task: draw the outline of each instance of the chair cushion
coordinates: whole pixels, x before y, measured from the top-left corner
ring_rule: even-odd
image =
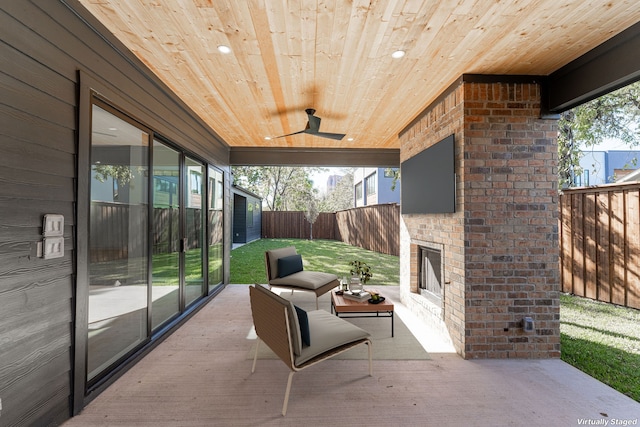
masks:
[[[314,338],[310,346],[302,348],[301,354],[295,358],[296,367],[313,358],[337,347],[356,341],[370,337],[368,332],[343,319],[331,314],[324,310],[316,310],[307,312],[309,324],[310,334]]]
[[[301,271],[281,278],[277,278],[269,281],[270,285],[276,286],[280,285],[285,286],[293,286],[306,289],[313,290],[317,289],[335,280],[337,280],[338,276],[330,273],[310,271]]]
[[[302,341],[298,318],[294,304],[266,288],[266,287],[256,284],[254,287],[279,302],[282,306],[287,308],[288,321],[291,333],[291,340],[294,353],[297,357],[301,354],[302,348]]]
[[[299,307],[294,305],[298,319],[301,336],[301,339],[303,346],[310,346],[310,334],[308,318],[307,312]]]
[[[278,259],[278,277],[285,277],[294,273],[299,272],[303,270],[303,264],[301,255],[297,254],[284,257]]]
[[[284,257],[297,254],[295,246],[289,246],[289,247],[274,249],[266,252],[267,259],[269,264],[269,274],[270,272],[269,280],[273,279],[278,277],[278,259]]]

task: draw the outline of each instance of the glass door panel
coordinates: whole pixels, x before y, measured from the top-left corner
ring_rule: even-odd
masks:
[[[149,134],[139,128],[94,104],[92,110],[90,198],[89,266],[88,341],[87,366],[87,378],[89,382],[100,377],[109,368],[148,338],[147,316],[149,282],[148,277],[148,208]]]
[[[204,295],[204,271],[203,267],[204,251],[204,204],[205,200],[204,193],[204,168],[203,164],[185,156],[185,170],[186,174],[185,185],[185,231],[183,239],[184,245],[184,266],[185,288],[185,307]]]
[[[153,279],[152,288],[152,329],[154,330],[180,312],[180,196],[179,192],[180,164],[180,153],[157,141],[154,141],[153,152],[153,234],[152,275]]]
[[[211,167],[209,168],[208,199],[208,279],[209,290],[212,290],[223,282],[223,201],[223,173]]]

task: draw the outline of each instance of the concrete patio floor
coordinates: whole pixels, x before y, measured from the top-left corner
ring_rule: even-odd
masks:
[[[397,300],[397,288],[385,289],[385,295],[395,301],[397,314],[415,334],[431,356],[431,360],[374,360],[374,377],[367,376],[367,362],[359,360],[329,360],[295,374],[286,418],[280,414],[287,380],[288,368],[280,360],[259,360],[254,374],[250,373],[252,361],[247,355],[253,341],[247,285],[230,285],[185,324],[87,406],[82,413],[65,423],[64,427],[118,426],[499,426],[640,425],[640,404],[559,360],[464,360],[451,351],[451,347],[426,329]]]

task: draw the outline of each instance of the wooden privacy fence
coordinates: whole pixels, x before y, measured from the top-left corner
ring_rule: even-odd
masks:
[[[321,213],[313,225],[313,238],[343,241],[348,244],[360,247],[381,253],[399,256],[399,224],[400,214],[398,204],[384,204],[361,207],[332,213]],[[293,238],[308,239],[311,235],[311,227],[302,211],[264,211],[262,215],[262,238]]]
[[[311,236],[311,226],[305,217],[305,213],[301,211],[262,211],[262,225],[261,236],[264,238],[288,238],[309,239]],[[321,239],[336,240],[336,230],[335,213],[320,213],[313,226],[313,239]]]
[[[362,207],[336,212],[336,221],[340,240],[348,244],[371,250],[376,252],[399,256],[400,248],[400,208],[398,204],[383,204]]]
[[[591,188],[566,190],[560,197],[560,259],[562,291],[602,301],[640,309],[640,183],[619,185],[610,185]]]
[[[390,255],[400,255],[400,205],[393,204],[366,206],[333,213],[321,213],[313,226],[313,239],[319,239],[338,240],[355,246]],[[262,238],[273,238],[309,239],[311,235],[311,226],[304,216],[304,212],[264,211],[262,215]]]

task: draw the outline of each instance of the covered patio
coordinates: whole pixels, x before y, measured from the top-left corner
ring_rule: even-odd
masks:
[[[252,322],[246,285],[229,285],[183,326],[157,347],[87,406],[82,413],[66,422],[63,426],[207,426],[326,425],[359,426],[397,425],[406,426],[569,426],[619,422],[637,422],[640,404],[557,359],[533,360],[464,360],[445,342],[412,315],[399,301],[399,289],[385,287],[385,294],[395,302],[397,316],[414,332],[429,354],[431,360],[374,360],[374,377],[368,377],[365,360],[329,360],[295,375],[287,415],[283,418],[280,413],[288,369],[280,360],[259,360],[255,374],[250,373],[252,360],[247,356],[252,344]]]
[[[247,289],[230,278],[233,166],[306,166],[397,167],[453,136],[453,152],[447,158],[455,203],[446,211],[408,212],[400,216],[400,277],[396,303],[444,322],[456,353],[428,348],[431,360],[378,360],[371,379],[357,360],[330,360],[295,377],[286,422],[293,424],[504,425],[581,425],[638,415],[638,405],[559,362],[557,174],[557,114],[640,78],[640,6],[634,1],[581,2],[565,0],[483,2],[475,0],[433,1],[428,0],[235,2],[212,1],[25,0],[1,2],[2,56],[0,163],[2,222],[0,229],[0,353],[0,425],[281,425],[280,408],[286,382],[286,369],[278,360],[261,360],[257,373],[249,376],[250,320]],[[441,304],[422,297],[418,261],[425,248],[440,251]],[[127,327],[118,330],[101,303],[107,286],[127,308],[138,286],[145,288],[132,310],[117,312],[113,319],[127,321]],[[535,331],[524,331],[522,320],[529,317],[535,321]],[[423,182],[404,175],[402,184]],[[425,190],[404,199],[424,197]],[[156,262],[160,252],[168,263]]]

